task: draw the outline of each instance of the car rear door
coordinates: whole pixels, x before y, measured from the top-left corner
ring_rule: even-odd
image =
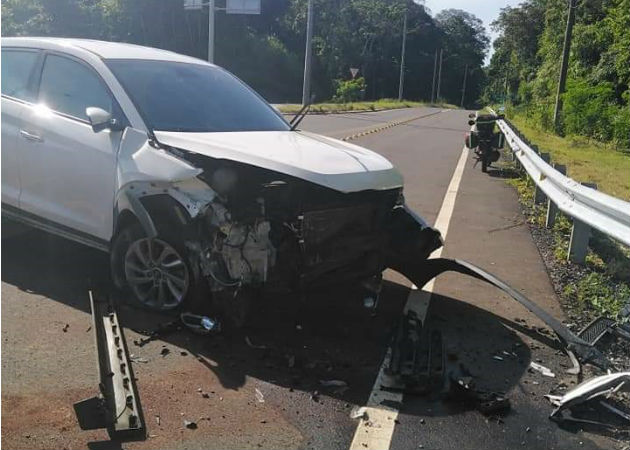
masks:
[[[8,48],[2,47],[1,89],[2,97],[1,131],[2,139],[1,157],[2,199],[3,204],[19,208],[20,180],[18,144],[23,115],[34,96],[32,79],[32,75],[42,52],[34,49]]]
[[[20,165],[22,177],[20,201],[22,209],[51,221],[107,241],[111,236],[116,174],[116,157],[121,138],[122,132],[107,130],[94,133],[85,112],[87,107],[98,107],[112,113],[119,120],[126,121],[107,85],[93,68],[85,62],[71,56],[54,52],[47,52],[41,69],[37,102],[25,113],[21,134]]]

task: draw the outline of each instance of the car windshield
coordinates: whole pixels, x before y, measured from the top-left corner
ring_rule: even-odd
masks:
[[[289,131],[289,126],[278,113],[255,92],[238,79],[223,69],[208,65],[152,60],[107,60],[108,66],[120,82],[151,130],[190,132],[278,131]]]

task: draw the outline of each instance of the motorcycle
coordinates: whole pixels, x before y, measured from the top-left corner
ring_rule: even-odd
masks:
[[[500,154],[499,150],[503,148],[504,138],[502,132],[495,132],[495,122],[504,118],[504,114],[488,114],[470,113],[468,123],[471,127],[471,131],[467,132],[465,142],[466,147],[470,149],[474,149],[477,161],[475,165],[480,161],[482,166],[482,172],[486,173],[489,166],[494,162],[498,161]]]

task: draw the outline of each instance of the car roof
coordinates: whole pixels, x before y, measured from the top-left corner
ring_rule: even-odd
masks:
[[[74,38],[42,37],[2,37],[2,46],[9,46],[32,47],[63,51],[64,49],[73,48],[87,51],[98,56],[103,59],[137,59],[182,62],[209,65],[206,61],[166,50],[126,43]]]

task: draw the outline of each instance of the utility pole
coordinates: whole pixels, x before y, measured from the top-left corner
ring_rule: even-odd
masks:
[[[208,21],[208,63],[214,63],[214,51],[215,29],[215,0],[208,0],[208,16],[209,14]]]
[[[435,93],[436,83],[437,67],[438,53],[438,49],[436,48],[435,52],[434,63],[433,78],[432,82],[431,103],[432,104],[434,103]]]
[[[407,29],[407,11],[405,8],[403,23],[403,33],[402,40],[401,59],[399,80],[399,85],[398,102],[402,101],[403,96],[404,80],[405,56],[406,41]]]
[[[440,49],[439,66],[438,74],[437,91],[436,101],[438,101],[440,97],[441,76],[442,69],[443,53],[443,49]]]
[[[465,93],[466,88],[467,72],[467,67],[468,65],[466,63],[465,68],[463,81],[462,94],[460,107],[463,107],[464,103]]]
[[[577,0],[569,0],[568,5],[569,8],[563,48],[563,52],[560,71],[560,74],[554,112],[554,126],[556,131],[558,131],[559,127],[560,116],[562,108],[562,101],[561,96],[565,90],[569,56],[572,36],[572,30],[574,23],[575,15],[575,11]]]
[[[303,85],[302,104],[305,105],[310,102],[310,95],[312,56],[313,19],[313,0],[308,0],[307,15],[306,45]]]

